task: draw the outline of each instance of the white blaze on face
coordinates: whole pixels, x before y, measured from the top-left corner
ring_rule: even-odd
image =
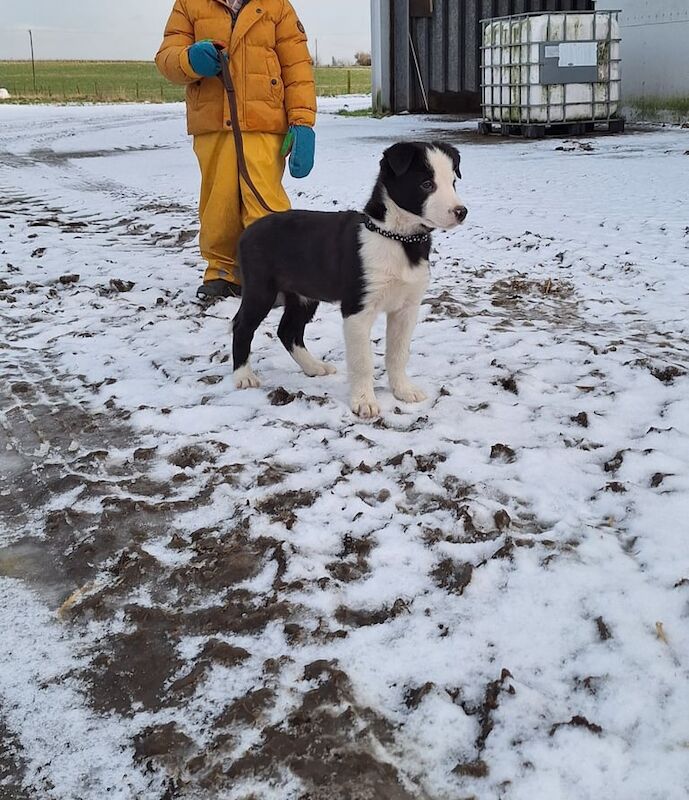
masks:
[[[444,228],[450,228],[460,224],[455,213],[456,208],[463,205],[455,190],[455,183],[457,176],[454,170],[452,158],[440,149],[430,148],[425,155],[433,173],[433,178],[436,188],[426,201],[424,205],[424,218],[433,224],[433,227]]]

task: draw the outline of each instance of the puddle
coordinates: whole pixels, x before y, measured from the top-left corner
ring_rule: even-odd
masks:
[[[28,538],[24,538],[12,544],[0,549],[0,577],[12,578],[21,580],[39,593],[42,599],[52,608],[57,609],[74,588],[70,581],[56,570],[55,560],[44,540]]]

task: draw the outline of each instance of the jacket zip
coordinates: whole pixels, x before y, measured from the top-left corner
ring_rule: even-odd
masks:
[[[236,23],[237,20],[239,16],[247,5],[249,0],[243,3],[243,4],[236,13],[236,16],[233,15],[234,22]]]

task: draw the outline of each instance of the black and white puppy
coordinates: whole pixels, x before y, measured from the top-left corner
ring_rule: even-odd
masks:
[[[281,292],[285,297],[285,309],[278,330],[280,340],[303,371],[310,377],[335,373],[335,367],[313,357],[304,345],[304,328],[312,319],[320,301],[341,303],[353,412],[365,418],[379,415],[379,409],[374,392],[371,329],[378,314],[387,313],[386,363],[391,391],[400,402],[419,402],[427,398],[424,392],[410,381],[406,373],[412,335],[422,298],[428,285],[432,230],[453,228],[463,222],[468,212],[456,193],[455,186],[460,173],[460,155],[456,148],[444,143],[401,142],[386,150],[380,165],[380,174],[364,213],[292,211],[270,215],[254,223],[240,239],[239,252],[243,286],[241,306],[234,322],[233,352],[235,385],[239,388],[260,386],[249,362],[252,338]]]

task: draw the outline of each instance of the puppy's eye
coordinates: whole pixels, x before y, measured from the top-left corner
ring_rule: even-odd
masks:
[[[431,180],[427,180],[421,184],[421,188],[425,191],[431,192],[435,189],[435,185],[433,181]]]

